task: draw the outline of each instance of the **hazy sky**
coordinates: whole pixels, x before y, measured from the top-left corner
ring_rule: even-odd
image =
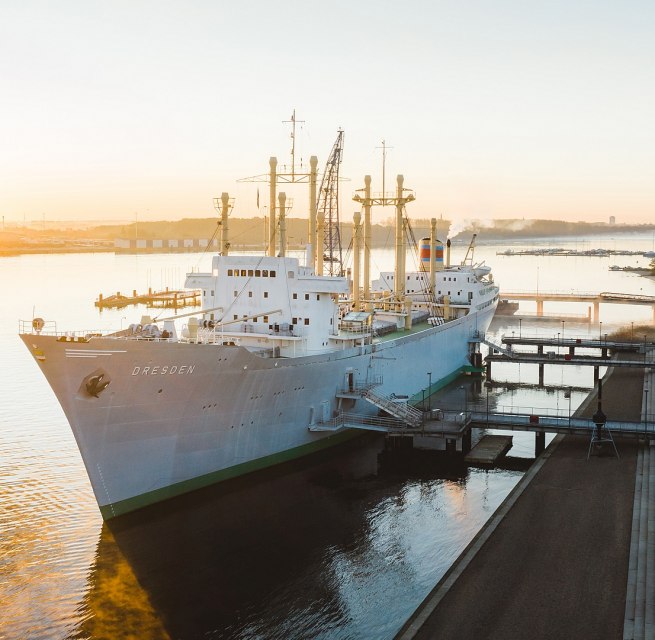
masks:
[[[349,198],[368,172],[373,176],[373,190],[381,190],[381,139],[388,141],[387,189],[399,172],[417,195],[409,214],[417,218],[443,214],[454,219],[517,217],[605,221],[613,214],[619,223],[655,220],[655,3],[651,1],[476,0],[280,2],[240,1],[0,0],[0,213],[8,219],[171,219],[212,215],[212,198],[225,190],[236,197],[235,216],[256,215],[256,185],[235,183],[240,178],[266,172],[271,154],[288,163],[290,147],[288,120],[294,107],[306,124],[297,132],[298,156],[317,155],[322,169],[340,126],[345,130],[342,195],[342,217],[350,218],[356,208]],[[306,217],[306,188],[286,189],[295,200],[292,215]],[[267,186],[262,183],[260,202],[267,204]]]

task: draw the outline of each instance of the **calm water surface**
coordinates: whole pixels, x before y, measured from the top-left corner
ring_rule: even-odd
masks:
[[[391,638],[519,479],[521,472],[468,470],[429,463],[404,471],[377,465],[381,439],[369,436],[335,455],[299,462],[178,499],[107,526],[101,520],[78,450],[63,414],[37,366],[17,337],[17,321],[37,315],[57,321],[59,329],[110,329],[138,320],[140,308],[98,312],[92,304],[97,295],[179,285],[190,268],[208,269],[210,257],[195,254],[142,256],[95,255],[26,256],[0,259],[0,281],[3,298],[0,314],[0,607],[0,638]],[[645,265],[646,259],[496,257],[497,246],[480,246],[475,256],[493,266],[496,279],[506,289],[625,291],[655,295],[654,281],[608,270],[609,264]],[[489,393],[462,379],[433,399],[433,405],[503,406],[575,410],[593,383],[591,370],[567,367],[546,369],[547,390],[538,388],[536,366],[496,366],[494,386]],[[566,322],[517,323],[514,319],[493,323],[490,334],[498,339],[505,333],[596,335],[600,327]],[[603,333],[620,324],[651,320],[649,307],[602,306]],[[651,238],[576,241],[580,249],[599,246],[651,249]],[[516,434],[512,456],[531,457],[534,445],[532,436]],[[376,251],[374,270],[390,268],[391,252]],[[546,305],[546,310],[586,313],[583,307]],[[563,391],[573,386],[570,404]],[[575,246],[554,240],[552,246]]]

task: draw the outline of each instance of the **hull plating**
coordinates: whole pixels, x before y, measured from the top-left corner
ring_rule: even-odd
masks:
[[[349,435],[310,432],[308,425],[332,417],[339,408],[336,392],[345,388],[350,374],[356,383],[382,379],[380,393],[413,396],[426,389],[430,370],[434,387],[468,365],[468,345],[475,332],[484,333],[493,315],[493,307],[434,328],[372,345],[299,358],[261,358],[239,347],[96,338],[87,343],[61,342],[50,336],[25,334],[21,336],[43,370],[72,427],[104,518],[108,518],[195,488],[336,444]],[[363,400],[345,400],[344,410],[373,414],[377,410]]]

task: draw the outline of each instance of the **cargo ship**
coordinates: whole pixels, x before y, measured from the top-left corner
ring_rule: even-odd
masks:
[[[143,317],[125,329],[109,333],[58,331],[56,321],[37,318],[21,322],[20,336],[58,398],[73,431],[103,518],[109,519],[192,490],[334,446],[361,433],[338,425],[339,414],[372,416],[399,404],[388,399],[405,398],[404,409],[394,412],[412,422],[419,413],[412,405],[471,367],[479,342],[494,315],[500,293],[487,266],[473,263],[473,241],[464,261],[451,265],[449,244],[439,242],[434,219],[430,237],[409,245],[402,232],[407,228],[406,205],[415,198],[398,175],[395,194],[372,196],[369,175],[355,197],[364,214],[354,214],[353,271],[344,271],[336,254],[324,251],[330,230],[316,195],[316,160],[312,157],[310,173],[309,242],[304,257],[287,256],[284,193],[275,193],[278,182],[271,157],[270,202],[269,244],[261,254],[237,255],[229,251],[229,194],[222,194],[219,205],[220,251],[212,257],[211,271],[188,273],[185,287],[201,290],[202,307],[190,313],[158,319]],[[396,269],[370,280],[371,209],[382,201],[396,210]],[[406,272],[406,255],[409,249],[420,251],[420,266],[417,272]]]

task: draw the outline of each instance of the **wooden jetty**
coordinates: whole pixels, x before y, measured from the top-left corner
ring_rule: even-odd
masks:
[[[149,307],[172,308],[181,308],[189,306],[199,306],[201,303],[201,291],[196,289],[190,290],[170,290],[167,288],[162,291],[153,291],[151,287],[146,294],[138,294],[135,289],[130,297],[117,292],[115,295],[104,296],[101,292],[95,302],[95,306],[101,309],[106,308],[120,308],[131,305],[144,304]]]
[[[465,462],[473,466],[487,467],[493,467],[499,458],[503,457],[513,445],[513,436],[495,435],[485,435],[464,458]]]

